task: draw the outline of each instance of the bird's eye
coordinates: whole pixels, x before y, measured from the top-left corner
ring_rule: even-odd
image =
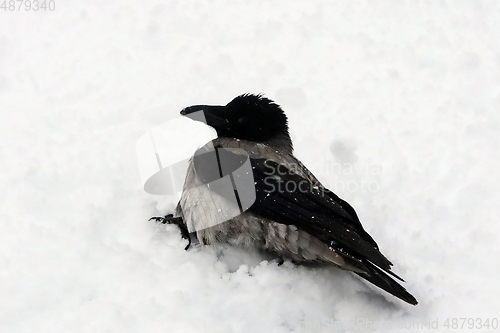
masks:
[[[246,125],[248,123],[248,119],[246,117],[242,117],[238,119],[238,123],[242,125]]]

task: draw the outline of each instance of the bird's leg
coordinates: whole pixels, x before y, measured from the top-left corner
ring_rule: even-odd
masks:
[[[182,217],[174,217],[173,214],[169,214],[163,217],[155,216],[154,216],[149,219],[149,221],[154,220],[159,223],[164,224],[174,224],[178,226],[180,230],[182,238],[186,239],[188,240],[188,244],[185,248],[186,251],[190,246],[191,245],[191,241],[187,227],[184,223]]]
[[[278,266],[282,266],[285,261],[283,257],[278,257],[277,260],[277,264]]]

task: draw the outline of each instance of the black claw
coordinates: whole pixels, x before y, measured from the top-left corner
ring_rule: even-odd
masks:
[[[155,222],[163,223],[163,222],[165,218],[163,217],[158,216],[154,216],[150,218],[149,217],[148,221],[155,220]]]
[[[188,244],[185,248],[186,251],[190,246],[191,244],[191,239],[189,235],[189,232],[186,225],[184,223],[182,217],[174,217],[173,214],[169,214],[163,217],[154,216],[149,219],[149,221],[154,220],[159,223],[164,224],[174,224],[178,226],[180,230],[182,238],[186,239],[188,240]]]

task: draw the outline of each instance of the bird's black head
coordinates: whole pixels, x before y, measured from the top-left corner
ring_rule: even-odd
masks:
[[[289,138],[288,129],[287,118],[280,106],[262,95],[244,94],[235,98],[225,106],[215,106],[197,105],[185,108],[181,111],[181,115],[186,116],[194,120],[203,121],[216,130],[219,137],[226,137],[259,142],[264,142],[272,140],[276,138]],[[196,111],[203,111],[202,113]]]

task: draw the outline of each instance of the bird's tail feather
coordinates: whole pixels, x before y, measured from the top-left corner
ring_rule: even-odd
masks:
[[[418,304],[417,300],[402,286],[394,280],[383,271],[371,263],[369,262],[365,262],[366,267],[368,268],[368,272],[354,272],[370,282],[380,288],[408,303],[414,305]]]

